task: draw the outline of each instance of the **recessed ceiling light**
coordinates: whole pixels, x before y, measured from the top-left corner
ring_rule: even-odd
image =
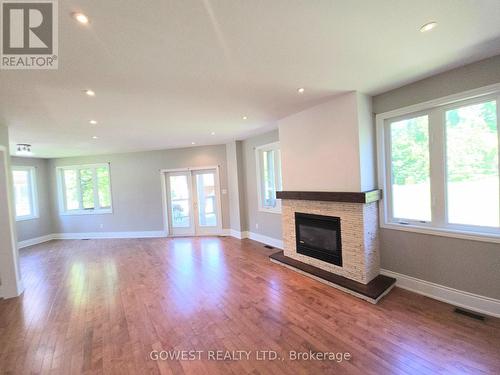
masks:
[[[243,116],[242,118],[243,120],[247,120],[248,117],[247,116]]]
[[[211,134],[213,137],[216,133],[215,132],[211,132]]]
[[[77,12],[73,13],[72,12],[72,17],[77,21],[82,24],[87,24],[89,23],[89,19],[85,14]]]
[[[98,122],[95,120],[90,120],[89,123],[93,125],[96,125]]]
[[[98,139],[98,136],[92,136],[92,140],[93,138],[94,140]]]
[[[92,97],[96,95],[94,91],[89,89],[85,90],[84,89],[85,94],[89,96],[93,96]]]
[[[421,32],[425,32],[429,31],[433,29],[437,26],[437,22],[433,21],[431,22],[429,22],[421,26],[420,31]]]
[[[297,91],[299,94],[303,94],[305,91],[305,89],[303,88],[298,88]]]
[[[193,145],[197,144],[195,142],[191,142],[192,146]]]

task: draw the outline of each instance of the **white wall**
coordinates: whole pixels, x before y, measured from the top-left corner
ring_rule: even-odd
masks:
[[[344,191],[357,192],[371,189],[375,187],[374,158],[374,134],[371,110],[371,99],[354,91],[337,96],[329,101],[287,117],[279,121],[279,132],[282,160],[283,190],[300,191]]]

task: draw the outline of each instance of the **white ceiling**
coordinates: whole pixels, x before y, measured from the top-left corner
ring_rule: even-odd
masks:
[[[356,90],[370,94],[376,94],[448,69],[500,53],[500,0],[251,0],[225,0],[69,1],[59,1],[59,69],[55,71],[0,71],[0,121],[10,127],[11,143],[31,143],[36,157],[53,157],[157,149],[221,143],[244,137],[274,126],[276,120],[343,91]],[[69,15],[75,11],[82,11],[90,17],[91,23],[88,27],[76,23]],[[433,20],[439,23],[437,28],[427,33],[419,33],[420,25]],[[97,95],[92,99],[81,92],[89,87]],[[88,125],[89,119],[99,120],[99,126]],[[297,87],[306,87],[303,95],[297,94]]]

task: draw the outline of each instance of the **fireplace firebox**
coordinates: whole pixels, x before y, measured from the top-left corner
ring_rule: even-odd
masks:
[[[336,217],[310,214],[295,212],[295,219],[296,241],[297,253],[311,257],[342,267],[342,253],[341,230],[341,225],[340,218]]]

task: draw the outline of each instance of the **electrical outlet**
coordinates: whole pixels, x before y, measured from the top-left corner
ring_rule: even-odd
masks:
[[[104,226],[101,222],[100,227],[100,229],[103,229]]]
[[[259,225],[257,222],[255,225],[256,230],[257,229],[259,229]]]

